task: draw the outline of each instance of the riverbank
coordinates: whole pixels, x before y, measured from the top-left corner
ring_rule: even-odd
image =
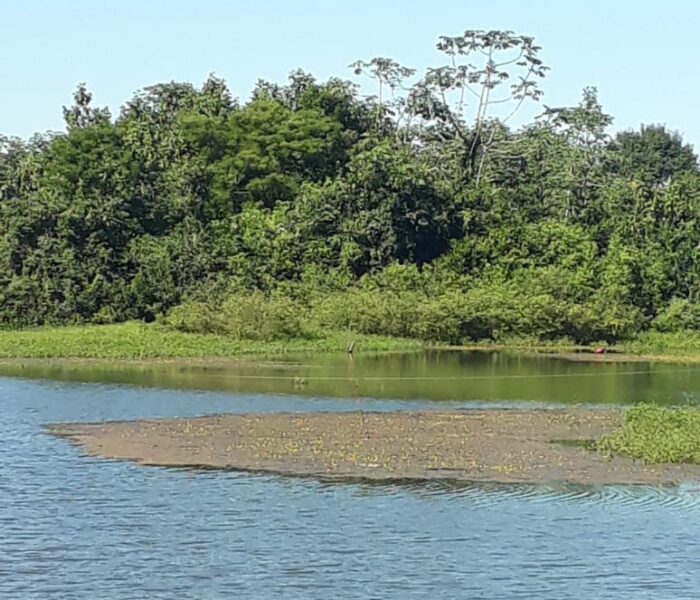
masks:
[[[320,338],[308,339],[283,339],[268,341],[239,339],[229,336],[210,334],[185,333],[156,324],[144,324],[137,321],[112,325],[89,325],[0,331],[0,359],[93,359],[143,361],[160,359],[211,360],[234,358],[249,355],[274,355],[296,353],[346,352],[352,343],[355,352],[419,351],[424,346],[420,341],[386,337],[332,332]]]
[[[63,327],[50,327],[21,330],[0,330],[0,360],[8,361],[30,359],[116,361],[142,362],[173,361],[191,365],[255,356],[344,352],[352,345],[354,352],[409,352],[429,348],[545,355],[574,361],[620,362],[657,362],[700,363],[700,332],[688,332],[673,334],[645,333],[630,341],[606,348],[605,354],[594,354],[595,346],[579,346],[566,341],[542,342],[534,340],[507,340],[503,343],[478,343],[455,346],[429,344],[421,340],[358,334],[351,332],[329,332],[322,337],[310,339],[251,340],[213,334],[185,333],[162,325],[129,322],[112,325],[86,325]]]
[[[236,470],[338,479],[397,480],[447,480],[516,483],[636,484],[665,485],[700,478],[699,465],[671,464],[652,465],[622,456],[609,456],[586,449],[588,442],[613,435],[624,423],[623,411],[567,409],[563,410],[504,410],[433,412],[255,414],[92,424],[63,424],[46,426],[51,434],[66,438],[81,447],[86,454],[111,459],[129,460],[143,465]]]
[[[445,349],[499,352],[514,352],[525,355],[532,354],[581,362],[646,362],[700,364],[700,332],[690,331],[667,333],[648,331],[638,335],[633,339],[620,342],[614,345],[594,344],[589,346],[573,344],[565,340],[543,342],[535,340],[512,339],[501,342],[483,342],[468,344],[443,346]],[[602,349],[602,353],[596,353],[596,349]]]

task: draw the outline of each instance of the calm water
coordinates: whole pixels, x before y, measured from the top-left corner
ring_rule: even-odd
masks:
[[[344,355],[336,355],[268,360],[260,359],[251,364],[199,367],[171,364],[144,368],[120,366],[107,367],[70,365],[0,364],[0,375],[42,378],[64,381],[124,383],[175,389],[189,389],[332,397],[369,397],[391,399],[407,399],[552,402],[561,403],[635,403],[642,400],[676,404],[700,403],[700,366],[670,364],[587,362],[503,353],[467,352],[448,351],[389,355],[359,355],[352,359]]]
[[[312,480],[138,467],[132,464],[81,457],[77,448],[42,433],[41,424],[52,422],[194,415],[225,412],[422,408],[440,407],[419,390],[433,389],[435,398],[452,398],[451,407],[483,405],[469,399],[567,401],[567,389],[581,402],[633,400],[624,382],[646,397],[694,403],[700,393],[697,371],[666,366],[655,369],[641,365],[561,365],[539,361],[542,375],[571,369],[572,381],[557,376],[535,385],[528,376],[515,385],[474,379],[460,388],[439,380],[401,389],[402,401],[387,399],[348,398],[312,395],[312,383],[271,393],[180,390],[122,384],[0,378],[0,599],[58,599],[381,598],[698,598],[700,594],[700,492],[693,483],[670,489],[609,487],[599,488],[504,486],[476,486],[323,484]],[[142,378],[139,383],[186,387],[235,389],[255,382],[235,383],[223,373],[186,371]],[[356,360],[350,367],[338,363],[332,368],[364,373],[383,372],[378,362]],[[457,373],[452,357],[429,369],[399,373]],[[488,374],[502,367],[480,363],[464,366],[465,375]],[[269,365],[270,372],[315,372],[311,365]],[[532,364],[516,361],[514,374],[534,375]],[[118,378],[139,382],[138,372],[121,373]],[[600,366],[600,377],[577,375]],[[86,379],[97,375],[73,372],[72,377]],[[68,379],[71,374],[52,372],[51,377]],[[647,373],[622,374],[633,369]],[[257,380],[263,389],[271,383]]]

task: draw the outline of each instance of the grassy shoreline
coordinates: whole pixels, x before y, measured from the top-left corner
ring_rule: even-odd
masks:
[[[601,344],[581,345],[566,340],[542,341],[517,338],[500,342],[477,342],[470,344],[441,346],[446,349],[477,351],[494,351],[515,352],[523,354],[543,355],[579,361],[614,362],[655,362],[692,364],[700,362],[700,332],[692,331],[685,331],[673,333],[663,333],[650,331],[639,334],[635,339],[620,342],[614,345]],[[602,346],[606,352],[598,355],[593,351]]]
[[[578,362],[634,363],[650,362],[655,363],[700,364],[700,353],[694,354],[683,354],[678,352],[658,353],[643,350],[631,351],[624,346],[614,346],[606,349],[605,354],[595,354],[595,348],[586,346],[560,347],[545,345],[539,346],[500,344],[470,344],[454,346],[439,346],[440,349],[485,352],[511,352],[515,354],[563,359]]]
[[[128,322],[114,325],[86,325],[15,330],[0,330],[0,359],[4,362],[19,360],[90,360],[151,361],[184,360],[189,362],[227,360],[248,356],[274,356],[288,354],[346,352],[352,342],[356,352],[408,352],[431,348],[450,350],[515,352],[525,354],[545,355],[579,361],[593,360],[603,362],[657,362],[700,363],[700,333],[690,332],[672,334],[646,333],[633,340],[608,347],[605,354],[593,354],[594,346],[584,346],[565,341],[542,342],[535,340],[507,340],[501,343],[487,342],[458,345],[438,345],[425,343],[419,340],[331,331],[323,337],[311,339],[249,340],[214,334],[185,333],[157,324]]]
[[[129,322],[116,325],[89,325],[0,331],[0,359],[6,360],[23,359],[81,359],[142,361],[176,359],[221,359],[236,358],[248,355],[276,355],[292,353],[346,352],[350,344],[354,342],[354,352],[379,352],[416,351],[425,347],[420,341],[386,337],[333,332],[319,339],[297,339],[268,341],[235,339],[227,336],[212,334],[183,333],[155,324]]]

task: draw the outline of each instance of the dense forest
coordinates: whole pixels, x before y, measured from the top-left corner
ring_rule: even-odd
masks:
[[[46,324],[109,323],[130,320],[159,321],[182,330],[223,333],[244,338],[312,337],[325,330],[347,330],[452,342],[520,336],[585,342],[626,339],[644,330],[675,331],[700,327],[697,291],[700,280],[700,173],[696,154],[676,133],[656,124],[610,135],[611,116],[605,113],[593,88],[584,89],[578,106],[547,107],[541,87],[548,70],[533,38],[504,31],[467,31],[462,35],[438,39],[445,65],[420,73],[383,57],[351,64],[355,83],[338,78],[320,82],[301,70],[292,73],[286,86],[260,81],[247,102],[236,100],[221,79],[211,75],[201,87],[173,82],[147,87],[125,103],[117,116],[94,105],[86,85],[77,86],[73,104],[64,108],[66,132],[37,135],[28,141],[0,136],[0,328],[20,328]],[[510,123],[522,106],[540,104],[540,116],[516,129]]]

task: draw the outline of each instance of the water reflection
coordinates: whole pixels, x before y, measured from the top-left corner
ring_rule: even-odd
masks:
[[[529,356],[507,353],[433,351],[420,353],[377,355],[358,355],[353,359],[343,355],[323,355],[258,361],[253,363],[214,364],[201,366],[167,363],[143,365],[127,364],[107,366],[103,364],[27,363],[0,363],[0,374],[66,381],[123,383],[175,389],[223,390],[243,393],[290,394],[308,396],[403,399],[532,401],[566,403],[633,403],[641,401],[693,404],[700,402],[700,368],[692,365],[592,362],[575,361],[542,356]]]

